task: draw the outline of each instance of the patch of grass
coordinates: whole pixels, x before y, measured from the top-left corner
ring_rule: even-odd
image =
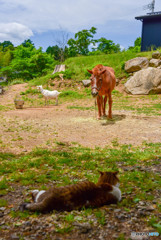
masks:
[[[82,111],[87,110],[93,110],[94,108],[95,107],[90,107],[76,106],[67,106],[67,109],[73,109],[84,110]]]
[[[26,82],[22,79],[17,79],[19,78],[15,79],[8,84],[11,85],[22,84]]]
[[[154,215],[150,217],[149,221],[149,225],[155,228],[158,233],[161,234],[161,221],[158,220],[156,216],[154,216]]]
[[[24,92],[21,92],[20,95],[26,95],[30,94],[33,95],[41,93],[37,90],[39,89],[34,89],[30,87]]]
[[[80,99],[84,98],[84,95],[83,94],[76,91],[68,90],[67,91],[63,91],[60,95],[59,98],[62,99],[63,98],[72,100],[73,99]]]
[[[98,222],[100,223],[98,224],[105,225],[106,223],[105,216],[105,212],[100,210],[96,210],[98,211],[94,211],[96,212],[94,213],[96,217]]]
[[[58,143],[56,147],[52,151],[36,148],[30,153],[20,155],[6,154],[0,154],[0,193],[13,185],[23,186],[27,184],[28,188],[25,193],[34,188],[35,184],[37,189],[48,189],[48,186],[54,183],[55,186],[63,186],[76,183],[83,180],[87,180],[97,182],[99,175],[98,170],[107,171],[112,171],[119,170],[119,176],[121,185],[120,188],[123,194],[123,200],[116,205],[124,211],[129,212],[137,206],[140,201],[146,201],[146,203],[150,205],[156,194],[156,189],[159,189],[161,184],[159,171],[154,172],[153,167],[160,165],[161,155],[161,143],[148,143],[144,142],[141,146],[137,147],[129,145],[120,145],[116,139],[113,143],[113,147],[109,148],[108,146],[102,149],[98,147],[94,149],[86,148],[79,145],[77,146],[69,146],[66,144]],[[87,222],[93,225],[97,220],[97,224],[103,227],[107,222],[106,210],[101,208],[94,209],[88,208],[84,208],[80,211],[75,211],[59,213],[58,225],[56,225],[56,231],[62,234],[71,232],[74,227],[74,222],[82,223]],[[11,210],[10,214],[11,218],[18,220],[19,219],[27,219],[30,217],[37,217],[37,213],[31,213],[27,211],[23,212],[15,211]],[[146,222],[160,232],[160,221],[156,219],[150,219]],[[155,197],[156,203],[155,211],[160,212],[161,210],[159,199]],[[7,202],[2,201],[0,206],[7,206]],[[119,239],[123,239],[124,236],[120,235]],[[31,199],[27,197],[26,201],[30,201]],[[55,214],[53,213],[52,217],[55,219]]]
[[[161,115],[161,104],[159,103],[155,104],[150,105],[152,106],[144,106],[140,108],[136,108],[137,113],[141,114],[142,113],[143,113],[147,115]]]
[[[72,226],[65,224],[61,224],[61,226],[59,225],[58,227],[57,225],[55,231],[62,234],[71,232],[73,228]]]
[[[11,109],[11,108],[6,106],[0,105],[0,111],[7,111]]]
[[[3,190],[8,188],[8,184],[6,178],[4,176],[3,178],[0,182],[0,190]]]
[[[0,199],[0,207],[6,207],[8,204],[7,200],[3,199]]]

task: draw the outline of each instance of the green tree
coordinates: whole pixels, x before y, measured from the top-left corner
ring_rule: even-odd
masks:
[[[13,58],[9,65],[1,67],[0,71],[2,74],[7,75],[8,79],[23,78],[21,79],[27,80],[40,76],[47,72],[52,66],[53,68],[54,60],[51,56],[46,53],[42,53],[42,48],[39,48],[38,50],[34,47],[32,43],[27,42],[27,46],[22,44],[15,48],[13,52]]]
[[[29,39],[27,40],[26,40],[21,44],[25,47],[31,47],[31,44],[34,48],[34,43]]]
[[[50,46],[47,48],[46,53],[50,54],[53,58],[54,57],[55,60],[60,61],[60,62],[65,60],[68,56],[68,49],[65,45],[64,49],[59,47],[60,46],[56,45],[54,46],[50,47],[52,46]]]
[[[134,46],[131,46],[127,49],[133,52],[140,52],[141,48],[141,37],[138,37],[134,42]]]
[[[7,51],[8,49],[13,50],[14,48],[13,44],[9,41],[5,41],[1,43],[0,42],[0,47],[2,47],[1,51],[2,50],[3,51]]]
[[[75,39],[72,39],[72,38],[68,40],[69,50],[69,56],[76,56],[78,54],[84,55],[88,55],[89,51],[89,47],[91,43],[95,44],[95,40],[93,40],[93,37],[96,32],[96,28],[94,27],[93,27],[89,30],[87,30],[85,29],[76,33],[75,35]]]
[[[101,38],[98,40],[97,41],[99,44],[97,50],[101,51],[102,52],[107,54],[108,53],[115,53],[120,52],[121,48],[120,50],[120,46],[119,44],[115,44],[112,40],[108,40],[105,38]]]
[[[141,37],[139,37],[135,40],[134,45],[134,47],[138,46],[141,47]]]
[[[2,50],[4,49],[3,46],[0,46],[0,69],[4,67],[9,65],[13,57],[13,55],[12,51],[9,46],[5,47],[5,51]]]

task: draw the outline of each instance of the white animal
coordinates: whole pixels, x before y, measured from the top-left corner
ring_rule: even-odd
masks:
[[[40,92],[44,95],[45,99],[45,106],[49,98],[50,99],[56,99],[56,104],[54,105],[58,105],[58,96],[61,92],[56,91],[58,90],[54,90],[52,91],[43,89],[42,85],[38,86],[37,85],[37,89],[41,91]]]

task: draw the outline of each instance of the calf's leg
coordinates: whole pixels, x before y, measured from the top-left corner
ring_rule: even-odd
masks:
[[[112,118],[112,99],[111,92],[109,92],[109,102],[108,100],[109,108],[108,116],[111,120]]]

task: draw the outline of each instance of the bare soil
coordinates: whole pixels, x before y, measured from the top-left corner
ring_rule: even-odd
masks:
[[[28,107],[24,105],[24,109],[15,109],[13,100],[15,95],[20,93],[21,91],[25,91],[27,86],[26,84],[17,84],[19,85],[10,86],[5,93],[6,94],[0,96],[0,105],[6,106],[10,106],[12,110],[6,111],[0,111],[0,138],[1,140],[0,145],[1,151],[7,151],[18,154],[24,152],[31,151],[33,148],[38,147],[52,148],[56,142],[64,142],[77,143],[87,147],[91,147],[94,148],[95,146],[104,147],[108,145],[112,145],[112,141],[117,141],[121,144],[127,144],[140,145],[143,141],[152,142],[158,142],[161,138],[161,116],[152,116],[138,115],[134,114],[130,111],[120,110],[113,110],[113,120],[101,119],[103,120],[96,120],[96,115],[94,110],[69,109],[69,107],[77,105],[88,107],[94,106],[94,99],[81,100],[77,100],[73,102],[62,103],[57,106],[54,106],[55,103],[53,99],[53,105],[48,106]]]

